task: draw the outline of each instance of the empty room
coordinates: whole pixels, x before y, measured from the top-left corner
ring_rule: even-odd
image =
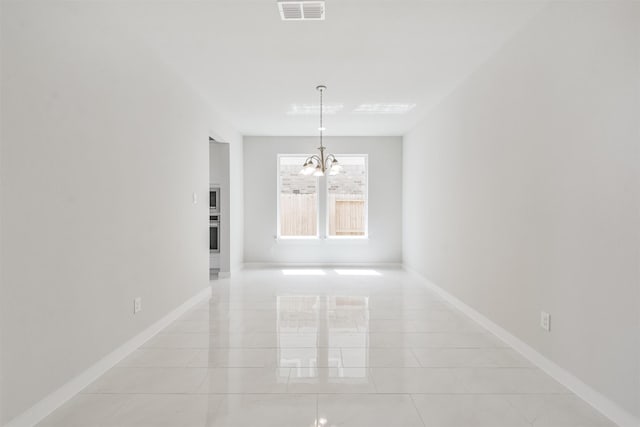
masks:
[[[640,427],[640,0],[0,0],[0,427]]]

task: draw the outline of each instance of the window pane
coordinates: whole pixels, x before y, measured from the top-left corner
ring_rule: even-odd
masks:
[[[318,201],[317,194],[317,177],[301,175],[299,173],[305,160],[303,156],[280,156],[279,161],[279,186],[280,190],[279,199],[279,217],[280,236],[294,237],[299,236],[317,236]]]
[[[329,236],[366,236],[367,182],[366,157],[361,156],[337,156],[343,170],[338,175],[328,175],[328,190]]]

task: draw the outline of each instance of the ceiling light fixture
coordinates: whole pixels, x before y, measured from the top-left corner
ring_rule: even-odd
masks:
[[[323,125],[323,93],[326,89],[325,85],[320,85],[315,88],[320,92],[320,106],[319,110],[320,124],[318,129],[320,133],[320,147],[317,148],[320,152],[320,155],[312,155],[306,158],[301,170],[299,174],[306,175],[312,175],[318,177],[324,176],[327,170],[331,176],[340,173],[341,167],[336,158],[333,154],[330,154],[325,157],[324,153],[325,147],[323,145],[323,132],[325,128]]]

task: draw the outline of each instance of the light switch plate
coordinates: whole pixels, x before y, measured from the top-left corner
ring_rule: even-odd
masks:
[[[142,302],[141,297],[138,297],[134,298],[134,315],[142,310]]]

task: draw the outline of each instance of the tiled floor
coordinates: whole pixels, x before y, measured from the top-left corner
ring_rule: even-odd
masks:
[[[248,270],[232,278],[212,282],[213,298],[191,310],[42,422],[41,426],[151,426],[370,427],[437,426],[444,427],[517,426],[561,427],[614,425],[596,411],[423,286],[415,276],[395,270],[353,270],[268,270]]]

